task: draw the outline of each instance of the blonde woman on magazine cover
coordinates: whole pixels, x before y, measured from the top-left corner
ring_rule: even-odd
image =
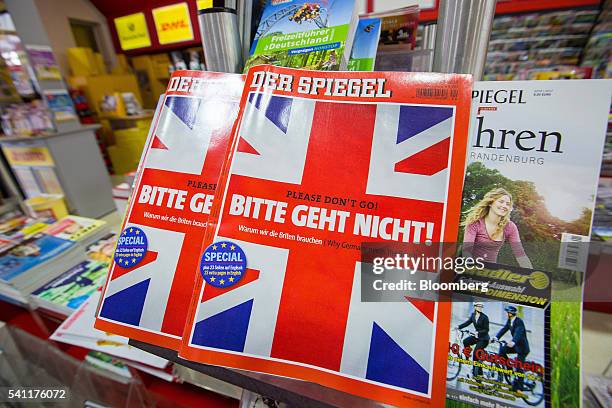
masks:
[[[513,208],[513,199],[511,194],[503,188],[496,188],[486,193],[482,199],[468,211],[462,224],[464,228],[463,249],[464,256],[470,256],[474,258],[482,258],[487,262],[496,262],[500,250],[507,240],[520,267],[532,269],[532,265],[522,246],[518,229],[515,223],[510,220],[510,215]]]

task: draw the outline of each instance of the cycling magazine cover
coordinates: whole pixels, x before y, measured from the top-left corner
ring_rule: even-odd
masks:
[[[455,292],[453,299],[447,371],[447,398],[474,406],[503,408],[550,407],[550,305],[551,283],[549,274],[539,270],[532,270],[487,263],[484,269],[472,269],[457,277],[456,281],[487,283],[487,292]]]
[[[550,310],[550,324],[544,329],[550,335],[551,377],[558,379],[551,384],[551,406],[579,406],[581,402],[580,366],[583,277],[586,267],[601,158],[606,136],[612,88],[611,80],[585,80],[559,81],[514,81],[478,82],[474,84],[467,163],[463,191],[459,241],[462,246],[462,255],[484,259],[488,262],[548,272],[552,283]]]

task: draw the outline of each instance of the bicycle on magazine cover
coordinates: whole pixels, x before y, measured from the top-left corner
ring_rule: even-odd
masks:
[[[456,379],[460,374],[462,370],[463,364],[460,360],[453,359],[449,359],[447,366],[447,382]],[[477,337],[477,334],[469,331],[469,330],[460,330],[456,330],[456,337],[455,344],[460,345],[464,345],[464,339],[470,336]],[[484,361],[483,374],[481,377],[494,379],[496,377],[497,371],[492,368],[492,364],[488,364]],[[471,359],[473,350],[471,347],[464,347],[463,356],[465,360]],[[458,349],[454,350],[450,349],[453,353],[458,355],[461,354]]]
[[[536,406],[541,403],[544,398],[544,382],[543,375],[529,370],[518,372],[518,368],[513,368],[511,373],[508,372],[509,368],[496,361],[483,361],[479,362],[482,364],[482,375],[473,376],[475,382],[479,384],[479,388],[485,391],[492,391],[499,388],[499,384],[505,382],[509,387],[509,391],[518,386],[516,391],[518,396],[530,406]],[[447,364],[447,381],[451,381],[459,377],[464,364],[459,360],[451,358]],[[508,343],[504,340],[494,340],[493,338],[485,350],[488,355],[500,355],[503,349]],[[476,334],[466,330],[456,330],[456,344],[461,345],[467,336],[476,336]],[[464,358],[468,361],[472,356],[472,351],[471,347],[465,347]],[[494,352],[494,343],[499,344],[499,348]],[[460,354],[456,349],[454,354]],[[522,376],[522,381],[518,379]]]
[[[517,390],[520,396],[528,405],[535,406],[541,403],[544,398],[544,382],[543,373],[539,373],[529,370],[521,370],[516,367],[512,368],[512,373],[508,373],[505,367],[499,363],[494,363],[500,370],[497,379],[499,383],[503,383],[504,380],[513,389],[518,386]],[[504,340],[491,339],[491,344],[498,343],[499,347],[498,355],[502,354],[502,350],[508,343]]]

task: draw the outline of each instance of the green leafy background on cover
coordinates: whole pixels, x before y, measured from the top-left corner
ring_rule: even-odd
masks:
[[[575,273],[568,270],[558,268],[558,261],[561,236],[562,232],[589,236],[592,216],[592,210],[584,207],[579,218],[571,221],[562,220],[550,214],[546,207],[544,197],[539,194],[532,182],[521,180],[513,180],[506,177],[497,170],[488,168],[480,162],[473,162],[467,166],[462,201],[462,222],[465,216],[465,212],[471,208],[489,191],[495,188],[501,187],[509,191],[513,195],[514,208],[511,215],[512,221],[517,225],[524,248],[534,267],[551,273],[554,281],[565,281],[569,283],[575,283]],[[518,266],[515,258],[510,249],[509,245],[504,245],[500,251],[497,263],[505,265]],[[463,242],[463,228],[460,228],[458,242]]]
[[[583,207],[580,218],[568,222],[552,216],[546,208],[544,198],[538,192],[532,182],[507,178],[497,170],[488,168],[480,162],[473,162],[467,166],[462,201],[463,212],[469,209],[481,199],[486,192],[498,187],[506,188],[514,197],[514,208],[511,218],[518,228],[526,251],[535,268],[547,270],[552,273],[553,287],[550,318],[551,322],[550,335],[551,364],[545,368],[551,372],[551,407],[558,408],[580,406],[580,355],[582,292],[577,273],[558,268],[559,246],[561,231],[581,235],[589,235],[592,216],[592,210]],[[498,263],[518,266],[508,244],[504,246],[499,254]],[[445,406],[455,408],[471,407],[473,405],[448,399]],[[463,242],[463,227],[459,233],[458,242]]]

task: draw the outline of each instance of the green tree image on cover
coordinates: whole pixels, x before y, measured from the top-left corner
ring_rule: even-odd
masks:
[[[482,162],[472,162],[466,169],[464,192],[462,199],[462,222],[466,211],[479,201],[487,192],[495,188],[502,187],[512,194],[514,203],[511,218],[520,232],[524,247],[535,268],[545,269],[551,273],[553,279],[552,286],[550,341],[550,363],[547,367],[550,373],[551,383],[551,407],[560,408],[580,405],[580,346],[581,302],[582,286],[575,283],[580,281],[578,272],[558,269],[559,244],[562,232],[588,236],[593,212],[587,208],[582,208],[581,215],[575,220],[565,221],[551,215],[546,207],[544,198],[537,191],[533,182],[522,180],[512,180],[506,177],[497,170],[488,168]],[[504,245],[499,255],[498,263],[503,264],[516,265],[516,261],[508,245]],[[453,408],[467,408],[473,405],[448,399],[445,406]],[[460,229],[458,241],[463,242],[463,229]]]
[[[473,162],[467,166],[464,188],[464,194],[462,198],[462,222],[466,211],[479,201],[487,192],[497,187],[501,187],[509,191],[513,197],[514,207],[511,218],[518,228],[526,251],[534,267],[547,270],[552,273],[554,280],[561,279],[571,282],[576,281],[574,272],[567,270],[558,270],[559,243],[563,232],[581,235],[589,235],[592,213],[591,209],[583,208],[580,217],[568,222],[555,217],[547,210],[544,199],[538,192],[532,182],[520,180],[512,180],[506,177],[497,170],[488,168],[480,162]],[[516,261],[510,250],[509,245],[504,245],[499,255],[498,263],[509,265],[516,265]],[[461,228],[458,241],[463,242],[463,230]]]
[[[330,57],[334,52],[337,64],[333,65],[338,69],[340,58],[344,51],[344,44],[341,47],[333,50],[324,50],[301,54],[289,55],[287,50],[253,56],[248,59],[245,65],[244,71],[246,72],[250,68],[257,65],[268,64],[293,68],[301,68],[311,70],[324,70],[323,65],[330,61]]]
[[[312,70],[338,70],[345,52],[345,47],[354,6],[353,0],[333,0],[329,1],[299,0],[289,0],[278,2],[269,2],[265,7],[251,50],[251,55],[245,63],[244,73],[253,66],[263,64],[269,64],[294,68],[300,68]]]

